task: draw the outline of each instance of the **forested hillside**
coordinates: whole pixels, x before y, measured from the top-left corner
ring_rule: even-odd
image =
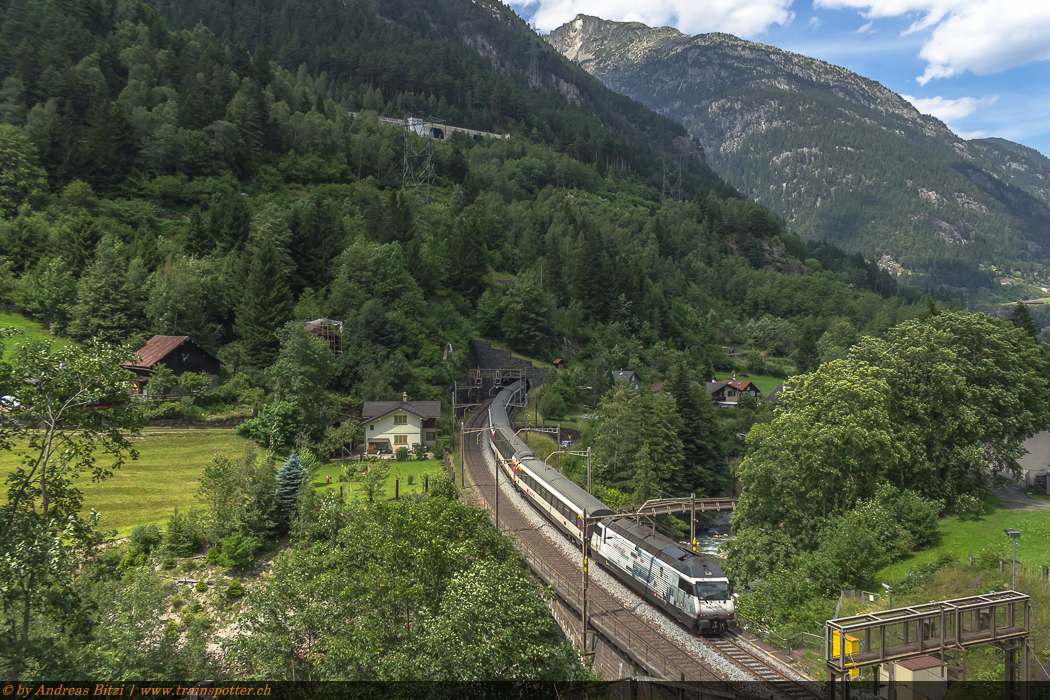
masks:
[[[725,360],[720,343],[744,339],[746,320],[766,315],[789,322],[792,334],[821,333],[834,317],[879,334],[898,320],[903,307],[893,280],[872,263],[783,234],[775,219],[719,181],[697,157],[690,160],[686,205],[659,200],[660,175],[648,143],[681,140],[684,129],[609,91],[547,48],[530,58],[528,29],[497,3],[436,10],[399,2],[294,14],[298,24],[287,26],[281,6],[252,14],[240,5],[172,9],[191,29],[176,29],[143,3],[90,4],[73,13],[54,2],[14,2],[5,8],[3,35],[5,188],[0,250],[7,260],[7,300],[73,338],[137,343],[152,334],[189,334],[220,355],[245,392],[254,384],[289,400],[295,396],[268,369],[281,350],[283,326],[292,319],[326,316],[345,321],[347,350],[323,374],[322,388],[366,400],[398,395],[437,399],[467,358],[461,352],[442,362],[442,347],[463,348],[476,331],[502,339],[523,352],[577,355],[599,375],[613,365],[647,364],[657,380],[678,361],[702,377]],[[376,117],[430,112],[445,116],[449,123],[510,134],[481,143],[459,136],[435,146],[436,179],[429,207],[401,190],[405,131]],[[492,286],[490,270],[517,277],[517,284]],[[305,417],[316,434],[329,413]],[[233,45],[196,20],[214,21]]]
[[[950,284],[978,301],[1000,287],[997,280],[1013,275],[1041,285],[1046,283],[1045,267],[1050,258],[1050,211],[1048,207],[1045,158],[1025,147],[1000,140],[964,141],[935,118],[920,114],[908,101],[879,84],[828,63],[723,34],[688,36],[670,28],[650,28],[637,23],[617,23],[582,15],[551,33],[550,43],[614,89],[685,125],[704,147],[712,167],[733,184],[784,219],[789,229],[807,239],[827,240],[851,252],[859,252],[914,283]]]

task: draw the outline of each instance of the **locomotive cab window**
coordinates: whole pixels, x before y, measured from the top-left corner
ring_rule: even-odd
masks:
[[[696,583],[696,597],[702,601],[715,601],[728,600],[730,597],[729,587],[727,582],[717,581],[700,581]]]

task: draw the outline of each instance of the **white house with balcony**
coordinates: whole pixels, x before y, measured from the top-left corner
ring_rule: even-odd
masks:
[[[404,393],[401,401],[376,401],[364,402],[361,421],[364,430],[366,449],[369,454],[387,454],[395,452],[399,447],[406,447],[411,453],[420,443],[431,449],[434,445],[437,437],[437,420],[441,412],[441,401],[409,401]]]

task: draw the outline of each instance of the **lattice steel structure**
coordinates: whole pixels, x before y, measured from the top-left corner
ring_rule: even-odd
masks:
[[[682,189],[682,175],[684,168],[685,154],[676,154],[674,155],[664,155],[659,157],[663,167],[663,175],[662,198],[665,201],[669,199],[674,201],[681,202],[683,198]]]
[[[825,632],[826,666],[828,675],[827,700],[834,700],[839,679],[842,699],[849,700],[849,677],[868,667],[875,667],[875,686],[879,684],[879,668],[886,668],[892,693],[895,664],[920,657],[935,657],[948,671],[955,670],[958,677],[965,676],[964,650],[977,645],[994,644],[1005,651],[1004,688],[1008,699],[1027,700],[1029,687],[1029,649],[1031,606],[1030,596],[1014,591],[1004,591],[875,612],[827,621]]]
[[[412,191],[419,199],[424,208],[429,204],[431,187],[434,177],[434,139],[436,130],[441,130],[444,122],[434,117],[425,118],[409,116],[404,121],[405,129],[404,134],[403,191]]]

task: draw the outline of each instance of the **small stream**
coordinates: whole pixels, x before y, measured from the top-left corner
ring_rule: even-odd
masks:
[[[703,553],[720,564],[725,559],[720,550],[723,544],[736,538],[732,533],[729,525],[730,513],[720,513],[709,521],[705,529],[697,533],[697,543],[698,551]]]

